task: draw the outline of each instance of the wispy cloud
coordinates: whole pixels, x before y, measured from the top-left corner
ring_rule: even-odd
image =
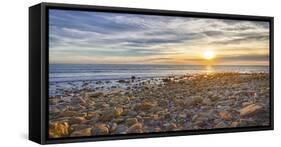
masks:
[[[176,63],[177,59],[185,57],[200,60],[199,56],[207,49],[217,50],[219,55],[223,56],[225,52],[231,51],[232,55],[241,55],[241,51],[247,53],[249,48],[259,49],[259,53],[265,53],[261,56],[268,56],[267,52],[269,45],[269,27],[267,22],[212,19],[160,16],[96,12],[63,10],[53,10],[51,9],[49,13],[49,29],[50,63],[98,63],[102,62],[115,63],[139,63]],[[249,57],[255,60],[256,53],[247,58],[239,56],[230,60],[238,60],[248,62]],[[229,59],[224,61],[226,65]]]

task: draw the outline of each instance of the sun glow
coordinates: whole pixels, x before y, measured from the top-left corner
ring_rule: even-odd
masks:
[[[209,60],[213,59],[214,57],[215,59],[215,53],[212,51],[205,51],[203,55],[204,59]]]

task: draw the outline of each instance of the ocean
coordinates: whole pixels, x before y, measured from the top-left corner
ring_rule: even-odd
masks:
[[[159,77],[163,76],[188,74],[210,72],[234,72],[247,73],[262,72],[269,73],[269,66],[251,66],[245,65],[241,66],[235,65],[217,65],[213,66],[195,65],[152,65],[144,64],[146,65],[136,64],[49,64],[49,82],[66,82],[75,81],[98,80],[114,80],[131,78],[133,76],[140,78]]]

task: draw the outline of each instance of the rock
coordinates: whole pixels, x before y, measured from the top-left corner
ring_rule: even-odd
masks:
[[[67,137],[69,134],[69,124],[66,122],[53,122],[49,123],[49,138],[54,138]]]
[[[129,81],[125,80],[118,80],[119,83],[129,83]]]
[[[110,107],[110,105],[106,103],[104,103],[103,102],[102,107],[106,108]]]
[[[59,117],[70,117],[79,116],[80,114],[75,111],[71,111],[65,110],[67,111],[60,112]]]
[[[203,99],[201,96],[193,96],[191,99],[191,103],[190,103],[192,106],[199,105],[202,103]]]
[[[72,132],[76,130],[80,130],[85,129],[91,127],[90,125],[84,124],[72,124],[70,128],[70,129]]]
[[[86,129],[78,130],[77,130],[71,133],[70,137],[78,137],[89,136],[93,135],[91,133],[92,128],[84,128]]]
[[[117,126],[117,123],[113,123],[110,125],[109,132],[114,132],[117,128],[118,124]]]
[[[173,81],[169,78],[166,78],[161,80],[166,83]]]
[[[114,117],[114,115],[112,111],[110,110],[105,110],[107,111],[103,111],[101,114],[100,118],[98,118],[102,121],[109,121],[113,119]]]
[[[102,92],[92,92],[90,93],[86,93],[86,97],[95,98],[103,96],[105,94]]]
[[[100,118],[101,121],[109,121],[113,119],[114,118],[118,117],[122,114],[123,110],[123,108],[121,107],[114,107],[113,109],[109,108],[102,112]]]
[[[68,110],[71,111],[76,111],[76,112],[86,108],[86,107],[79,104],[80,103],[76,103],[74,104],[70,104],[71,106],[70,105]],[[82,104],[85,105],[87,104]]]
[[[185,119],[187,115],[186,114],[182,112],[182,113],[179,114],[178,117],[184,119]]]
[[[95,111],[90,111],[85,114],[87,114],[86,118],[88,119],[92,119],[93,117],[98,118],[100,115]]]
[[[161,128],[157,127],[155,129],[154,127],[154,132],[161,132]]]
[[[70,124],[79,124],[83,121],[85,121],[85,118],[83,117],[71,117],[68,122]]]
[[[214,102],[218,101],[220,98],[219,96],[215,95],[211,96],[210,95],[209,99]]]
[[[146,101],[142,102],[141,104],[136,106],[137,111],[138,110],[143,110],[141,111],[146,110],[153,108],[155,105],[153,103]]]
[[[222,122],[224,121],[220,122],[213,127],[215,128],[225,128],[229,126],[224,122]]]
[[[208,118],[206,117],[201,117],[201,116],[197,118],[196,119],[194,123],[192,123],[193,126],[204,127],[208,122]]]
[[[240,119],[239,123],[239,127],[244,127],[255,126],[259,125],[257,124],[258,122],[256,120],[252,119]]]
[[[60,112],[60,108],[59,110],[58,107],[55,105],[49,105],[49,112],[50,114],[59,113]]]
[[[49,101],[49,105],[54,105],[59,104],[57,103],[61,100],[60,99],[55,97],[56,98],[50,98]]]
[[[250,105],[254,103],[251,102],[243,102],[242,105],[242,107],[245,107]]]
[[[261,111],[263,107],[259,105],[254,104],[250,104],[252,105],[249,105],[241,109],[240,110],[240,116],[242,117],[246,116],[253,115]]]
[[[138,115],[138,113],[134,111],[129,111],[127,114],[127,116],[133,116],[133,117]]]
[[[137,123],[135,124],[130,127],[129,126],[128,133],[143,133],[143,129],[142,131],[143,125],[141,123]]]
[[[163,124],[163,126],[165,129],[165,130],[169,131],[173,130],[177,128],[177,125],[174,123],[165,123],[167,124]]]
[[[125,122],[124,121],[124,119],[122,118],[116,118],[112,120],[114,121],[113,122],[117,123],[118,124]]]
[[[71,104],[78,104],[85,105],[88,103],[81,97],[72,97],[71,102]]]
[[[121,115],[123,111],[123,108],[121,107],[115,107],[114,109],[114,113],[113,111],[115,117],[117,117]]]
[[[236,121],[231,123],[231,127],[238,127],[239,126],[239,122]]]
[[[128,128],[127,126],[123,125],[118,125],[115,130],[114,132],[117,134],[127,134]]]
[[[128,118],[128,120],[127,118],[125,122],[127,126],[132,126],[134,124],[138,123],[138,120],[135,118]]]
[[[211,105],[212,103],[212,101],[208,98],[204,98],[202,102],[203,105]]]
[[[167,107],[169,103],[169,101],[167,100],[161,100],[163,99],[159,100],[158,104],[159,102],[159,106],[163,107]]]
[[[223,119],[227,121],[231,120],[232,118],[231,114],[227,112],[223,111],[221,111],[220,113],[219,111],[219,116]]]
[[[92,135],[105,135],[109,134],[109,130],[107,126],[104,124],[99,124],[97,125],[93,128],[91,132],[92,132]]]

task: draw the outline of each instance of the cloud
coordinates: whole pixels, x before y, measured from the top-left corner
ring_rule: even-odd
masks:
[[[251,42],[264,41],[269,41],[269,35],[267,34],[261,34],[257,35],[249,35],[239,36],[235,38],[231,39],[229,39],[218,41],[213,41],[212,44],[218,44],[222,45],[235,44],[247,43]]]
[[[85,59],[91,62],[95,62],[99,59],[105,58],[120,59],[120,62],[129,62],[123,57],[143,57],[144,61],[150,62],[162,60],[175,61],[178,56],[194,56],[200,54],[204,48],[220,48],[220,52],[226,52],[228,48],[231,48],[238,44],[243,48],[248,48],[250,43],[259,48],[267,46],[269,38],[269,27],[268,23],[259,21],[247,21],[233,20],[211,19],[161,16],[111,13],[83,11],[65,10],[59,10],[51,9],[49,13],[49,34],[50,60],[55,63],[57,61],[64,62],[71,62],[69,56]],[[247,58],[237,58],[237,60],[242,60],[247,62]],[[165,57],[169,55],[174,55],[173,59]],[[89,58],[95,58],[95,60],[89,60]],[[86,61],[80,61],[85,63]]]
[[[217,60],[224,61],[269,61],[269,56],[267,55],[232,55],[234,56],[229,56],[221,57]]]

